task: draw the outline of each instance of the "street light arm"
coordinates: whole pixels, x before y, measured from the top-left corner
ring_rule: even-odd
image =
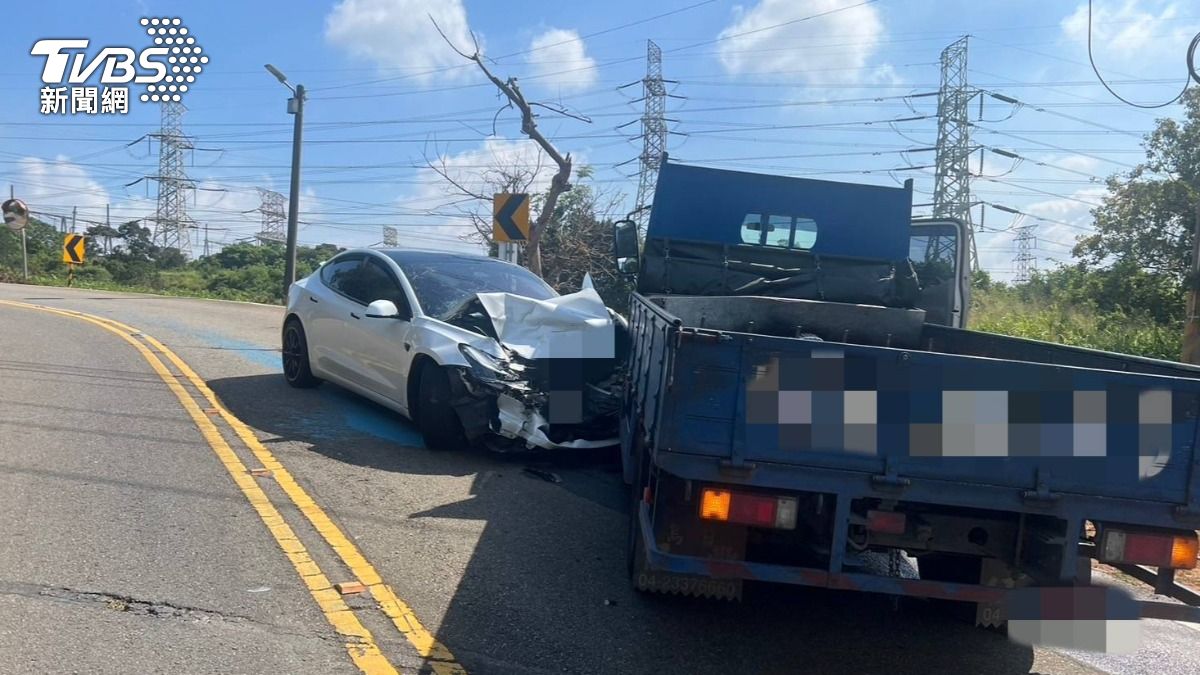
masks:
[[[295,88],[289,83],[285,74],[271,64],[265,64],[265,68],[281,83],[295,93]]]

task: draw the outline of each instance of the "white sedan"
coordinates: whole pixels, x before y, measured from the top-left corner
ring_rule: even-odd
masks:
[[[589,284],[580,292],[561,296],[527,269],[488,257],[435,251],[359,249],[342,252],[290,288],[282,334],[283,371],[289,385],[307,389],[326,379],[409,417],[417,424],[428,447],[446,450],[481,443],[498,450],[604,447],[616,443],[616,417],[622,374],[619,342],[625,339],[623,320],[606,308]]]

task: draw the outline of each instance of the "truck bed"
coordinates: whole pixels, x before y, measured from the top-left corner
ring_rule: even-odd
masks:
[[[1014,489],[1054,499],[1057,494],[1169,504],[1174,508],[1155,510],[1158,525],[1178,527],[1196,514],[1200,475],[1195,448],[1200,414],[1200,368],[1166,362],[913,322],[912,310],[865,308],[855,329],[832,336],[815,321],[795,326],[739,324],[737,307],[766,298],[707,297],[697,301],[634,294],[631,310],[633,349],[631,399],[644,433],[660,452],[712,458],[728,467],[789,466],[863,473],[895,481],[916,480]]]

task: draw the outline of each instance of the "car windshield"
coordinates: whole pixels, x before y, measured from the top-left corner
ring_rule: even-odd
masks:
[[[526,269],[494,260],[453,258],[421,261],[404,260],[402,256],[392,256],[404,272],[424,313],[437,318],[444,318],[456,310],[477,293],[494,292],[505,292],[541,300],[553,298],[558,294],[544,282]]]

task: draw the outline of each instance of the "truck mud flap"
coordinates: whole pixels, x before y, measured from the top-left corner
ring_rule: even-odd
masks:
[[[741,600],[744,581],[736,576],[682,573],[652,566],[652,556],[646,556],[646,550],[662,551],[714,560],[714,567],[724,563],[738,566],[745,556],[747,531],[745,527],[701,520],[695,516],[694,509],[684,495],[685,485],[682,481],[660,480],[657,485],[659,492],[656,502],[657,513],[654,519],[644,517],[646,504],[639,504],[638,522],[642,539],[637,551],[632,585],[640,591],[719,599]]]

